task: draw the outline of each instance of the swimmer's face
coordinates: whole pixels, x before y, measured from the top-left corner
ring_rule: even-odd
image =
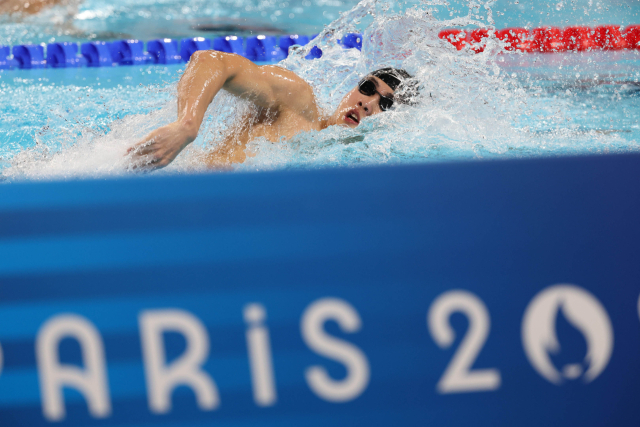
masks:
[[[362,94],[358,86],[350,91],[341,101],[333,117],[337,125],[345,125],[353,128],[357,127],[364,118],[377,114],[383,111],[380,107],[380,95],[390,98],[393,98],[394,91],[385,83],[377,77],[371,76],[366,77],[373,81],[376,86],[376,93],[370,96]]]

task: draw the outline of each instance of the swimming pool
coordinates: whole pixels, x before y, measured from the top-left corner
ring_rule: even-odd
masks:
[[[555,54],[498,54],[499,46],[477,55],[458,52],[437,38],[438,31],[450,25],[483,25],[490,17],[510,26],[528,22],[562,23],[573,16],[573,23],[580,23],[575,11],[566,16],[564,6],[546,16],[546,5],[532,10],[506,7],[500,13],[500,3],[471,17],[447,19],[446,9],[434,5],[417,7],[381,1],[366,1],[352,8],[353,2],[311,3],[305,10],[315,18],[295,20],[315,29],[335,16],[319,18],[321,9],[337,12],[351,8],[327,29],[335,34],[365,30],[365,43],[362,52],[325,45],[323,59],[308,61],[295,54],[282,63],[312,83],[322,107],[330,111],[363,73],[382,65],[401,65],[423,80],[422,101],[417,109],[400,108],[362,123],[356,131],[336,128],[297,137],[280,145],[257,140],[248,147],[254,155],[236,171],[376,164],[638,151],[640,138],[640,58],[639,51]],[[78,69],[15,70],[0,73],[0,95],[5,101],[0,108],[0,167],[5,178],[61,178],[128,174],[129,166],[123,152],[148,131],[175,118],[174,88],[184,65]],[[167,169],[158,173],[202,171],[200,157],[219,142],[231,120],[248,106],[223,96],[212,104],[198,140]],[[627,24],[634,23],[634,9],[620,8],[598,15],[594,4],[590,18]],[[173,19],[188,13],[175,9],[183,3],[170,3],[149,8],[153,11],[165,10]],[[104,3],[85,2],[74,19],[91,9],[94,13],[107,7]],[[264,3],[281,11],[294,10],[299,3]],[[238,13],[238,7],[222,2],[218,15]],[[114,13],[99,21],[110,28],[108,22],[122,14]],[[144,15],[138,21],[141,34],[153,34],[143,28]]]
[[[70,0],[70,6],[51,9],[34,16],[12,18],[0,15],[0,45],[49,43],[62,41],[111,40],[121,38],[138,38],[144,40],[163,37],[175,38],[234,34],[244,36],[257,33],[272,34],[314,34],[357,4],[358,0]],[[487,2],[474,2],[455,0],[449,2],[409,0],[401,3],[405,8],[415,4],[432,9],[435,17],[441,20],[467,15],[472,4],[479,8],[471,8],[473,17],[478,16],[478,21],[488,23],[488,9],[496,27],[554,25],[552,26],[610,24],[627,25],[640,23],[640,5],[634,0],[580,0],[549,2],[542,3],[536,0],[502,0]]]
[[[108,40],[135,38],[144,40],[158,38],[209,37],[232,34],[242,36],[254,34],[316,34],[325,25],[337,18],[341,12],[348,10],[356,4],[356,0],[162,0],[83,0],[72,0],[71,6],[54,8],[33,16],[14,18],[0,16],[0,45],[31,44],[65,41]]]

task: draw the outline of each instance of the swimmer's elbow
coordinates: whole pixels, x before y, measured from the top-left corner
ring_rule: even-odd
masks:
[[[214,50],[200,50],[193,53],[190,59],[190,63],[197,64],[205,64],[210,66],[216,64],[220,66],[229,66],[239,62],[251,62],[239,55],[232,53],[227,53]]]
[[[222,53],[212,50],[200,50],[193,53],[189,61],[189,65],[198,67],[200,66],[215,67],[216,63],[222,63],[222,59],[219,54]]]
[[[219,72],[227,79],[235,77],[236,75],[249,69],[258,68],[255,64],[242,56],[232,53],[228,53],[211,50],[195,51],[190,60],[190,65],[198,69],[202,69],[216,73]]]
[[[183,135],[191,142],[196,139],[199,131],[199,125],[194,118],[186,117],[179,120],[180,128]]]

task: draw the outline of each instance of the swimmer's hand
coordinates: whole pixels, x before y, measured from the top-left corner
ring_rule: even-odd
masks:
[[[131,155],[133,165],[131,169],[140,169],[145,171],[149,171],[162,168],[171,163],[184,148],[196,138],[197,132],[194,133],[190,128],[177,121],[176,121],[153,131],[140,141],[127,150],[127,155]]]

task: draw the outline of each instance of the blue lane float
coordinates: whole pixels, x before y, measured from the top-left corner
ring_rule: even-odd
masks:
[[[79,46],[72,42],[52,43],[45,45],[34,45],[0,46],[0,69],[64,68],[83,67],[103,67],[154,64],[173,64],[189,61],[195,51],[211,49],[224,52],[237,54],[257,62],[276,62],[284,59],[288,56],[290,48],[295,45],[304,46],[310,43],[317,35],[310,36],[300,35],[289,35],[278,37],[259,35],[245,38],[234,36],[218,37],[211,40],[202,37],[186,38],[179,41],[167,38],[148,41],[145,48],[145,42],[133,39],[110,42],[96,41],[83,43]],[[346,49],[356,48],[360,50],[362,46],[362,34],[349,33],[336,42]],[[316,59],[322,57],[322,50],[317,46],[312,46],[305,59]]]
[[[122,40],[111,43],[110,48],[112,57],[117,65],[138,65],[151,64],[155,63],[153,55],[152,55],[144,50],[144,42],[137,40]]]
[[[87,58],[78,54],[78,45],[70,42],[65,42],[61,43],[47,44],[47,53],[46,62],[49,67],[57,68],[76,67],[87,66],[88,62]]]
[[[19,64],[17,60],[11,57],[11,46],[0,46],[0,70],[5,69],[11,69],[18,68]]]
[[[343,47],[348,48],[355,48],[361,51],[362,45],[362,35],[354,33],[349,33],[342,38],[339,42]]]
[[[286,36],[280,36],[278,45],[280,49],[286,54],[288,54],[288,51],[291,46],[298,45],[303,46],[308,44],[310,40],[309,36],[299,35],[290,35]]]
[[[242,38],[234,36],[227,36],[225,37],[219,37],[213,39],[213,49],[219,51],[229,53],[234,53],[245,57],[245,52]]]
[[[180,53],[183,60],[187,61],[190,59],[194,52],[201,50],[210,50],[212,46],[212,43],[210,39],[199,37],[194,38],[190,38],[182,39],[181,44]]]
[[[13,47],[12,51],[14,59],[18,62],[19,68],[24,69],[44,68],[46,65],[46,61],[44,55],[44,47],[41,45],[19,45]]]
[[[313,46],[310,51],[305,57],[305,58],[309,60],[312,59],[317,59],[321,58],[323,53],[321,49],[319,47],[315,46]]]
[[[87,66],[92,67],[98,67],[111,66],[115,65],[112,58],[109,43],[100,41],[84,43],[81,46],[81,53],[87,60]]]
[[[154,57],[154,63],[159,64],[173,64],[182,62],[183,58],[182,57],[176,40],[168,39],[158,39],[147,42],[147,51]]]
[[[262,36],[249,37],[246,42],[246,57],[253,61],[260,61],[264,62],[279,61],[285,59],[288,54],[278,47],[275,36]]]

